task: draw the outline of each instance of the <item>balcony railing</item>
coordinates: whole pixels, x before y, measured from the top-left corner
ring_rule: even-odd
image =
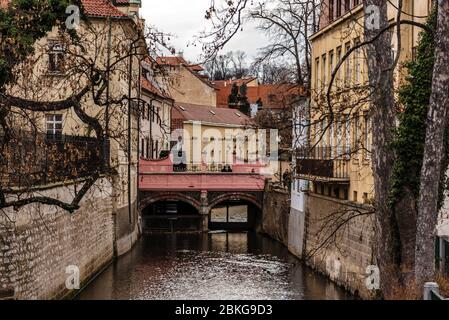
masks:
[[[331,180],[344,182],[349,181],[349,169],[350,149],[343,147],[317,147],[309,149],[304,149],[299,151],[299,155],[297,161],[297,171],[301,178],[308,180],[322,180],[331,181]]]

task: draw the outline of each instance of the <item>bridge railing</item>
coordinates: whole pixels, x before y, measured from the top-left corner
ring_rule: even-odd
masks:
[[[140,158],[140,172],[143,173],[245,173],[260,174],[262,169],[267,167],[267,165],[260,163],[239,163],[227,164],[223,163],[209,164],[204,163],[192,164],[173,164],[171,157],[167,157],[167,158],[155,160],[151,160]]]

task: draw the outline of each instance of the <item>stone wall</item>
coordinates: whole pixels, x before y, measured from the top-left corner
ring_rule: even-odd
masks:
[[[345,220],[356,214],[370,212],[373,208],[362,205],[355,205],[349,202],[309,193],[307,205],[305,251],[309,258],[307,262],[311,267],[326,275],[332,280],[362,298],[370,298],[373,294],[366,288],[366,267],[375,264],[372,250],[373,238],[374,218],[373,214],[359,216],[352,219],[341,228],[335,235],[331,236],[336,227],[340,225],[339,221]],[[324,227],[326,222],[329,227]]]
[[[288,247],[288,234],[290,210],[290,198],[289,194],[286,190],[274,188],[271,184],[267,184],[264,196],[264,202],[262,218],[262,232],[279,241]]]
[[[102,179],[91,189],[81,202],[81,208],[72,214],[53,206],[34,204],[23,207],[17,211],[9,209],[0,212],[0,287],[3,292],[14,292],[14,299],[55,299],[67,297],[74,293],[67,290],[65,284],[67,277],[66,270],[67,266],[74,265],[79,267],[80,273],[81,286],[100,270],[111,262],[114,254],[114,221],[112,199],[112,186],[108,180]],[[39,192],[68,201],[73,197],[73,186],[48,189]]]

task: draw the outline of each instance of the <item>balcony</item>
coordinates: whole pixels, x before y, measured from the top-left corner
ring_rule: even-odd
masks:
[[[0,181],[2,185],[11,188],[26,188],[82,178],[87,177],[95,173],[99,173],[101,168],[106,165],[107,160],[109,156],[109,144],[106,140],[105,145],[101,145],[97,139],[79,136],[57,135],[48,135],[29,132],[17,132],[10,141],[5,141],[4,137],[0,135],[0,143],[4,148],[0,158]]]
[[[350,149],[341,147],[315,147],[311,149],[300,150],[298,159],[297,160],[297,171],[301,179],[312,181],[341,183],[344,184],[349,184],[349,171]]]

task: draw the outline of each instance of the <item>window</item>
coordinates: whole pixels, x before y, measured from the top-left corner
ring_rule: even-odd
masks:
[[[337,135],[336,139],[337,153],[336,157],[341,157],[343,153],[342,148],[342,126],[341,118],[339,115],[335,115],[335,120],[337,124],[337,131],[336,135]]]
[[[365,130],[364,139],[364,149],[365,159],[369,159],[370,154],[371,150],[370,141],[370,120],[368,112],[365,112],[364,117],[364,132]]]
[[[322,67],[321,74],[321,75],[323,87],[325,89],[326,84],[327,86],[326,71],[326,54],[325,54],[323,55],[322,56],[322,62],[321,69]]]
[[[345,151],[346,156],[348,156],[350,153],[350,115],[345,115],[345,141],[346,139],[345,146],[346,150]]]
[[[353,138],[354,154],[356,158],[358,154],[359,142],[359,120],[358,115],[355,115],[353,119],[353,134],[354,136]]]
[[[366,204],[370,201],[369,200],[368,193],[363,193],[363,203]]]
[[[351,71],[350,58],[348,57],[345,62],[345,84],[348,85],[350,84]],[[349,42],[345,44],[345,50],[347,54],[350,51],[351,47],[351,46]]]
[[[329,71],[328,69],[329,75],[329,80],[331,79],[333,71],[334,71],[334,52],[332,49],[329,53]]]
[[[334,19],[334,0],[329,0],[329,22],[332,22]]]
[[[48,68],[49,72],[54,73],[62,73],[64,70],[64,49],[62,44],[58,42],[51,42],[49,45],[48,55],[49,61]]]
[[[345,12],[348,12],[350,9],[350,0],[345,0],[344,3],[344,8]]]
[[[315,65],[315,90],[318,91],[319,89],[319,69],[320,71],[319,66],[319,58],[316,58]]]
[[[341,0],[337,0],[336,3],[336,18],[339,18],[341,15],[341,11],[342,5]]]
[[[359,48],[355,50],[354,62],[355,82],[356,84],[360,84],[361,76],[361,60],[362,58],[361,53],[361,49]],[[354,43],[355,47],[356,46],[360,45],[360,40],[358,39],[356,39]]]
[[[357,191],[353,191],[353,201],[356,202],[358,201],[358,195]]]
[[[47,136],[61,136],[62,134],[62,114],[52,114],[46,116],[46,124]]]
[[[143,139],[141,139],[141,148],[140,152],[142,158],[143,157],[145,156],[145,140]]]
[[[337,48],[336,54],[337,54],[336,58],[337,64],[340,63],[342,56],[342,50],[341,46]],[[336,74],[337,80],[340,80],[341,74],[341,69],[340,67],[338,71],[337,72],[337,76]]]
[[[334,157],[334,153],[333,149],[334,145],[334,126],[335,118],[329,125],[329,154],[332,159]]]

